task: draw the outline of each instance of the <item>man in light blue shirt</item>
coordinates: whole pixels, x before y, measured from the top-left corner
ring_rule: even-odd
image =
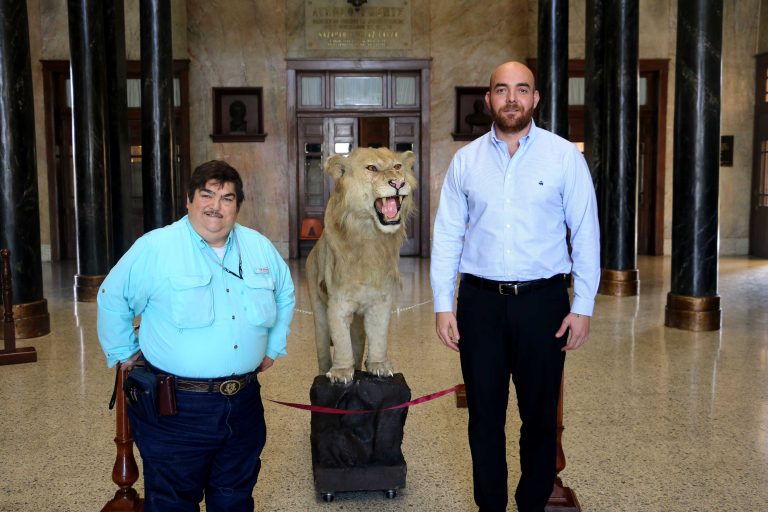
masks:
[[[566,351],[579,348],[586,341],[600,276],[599,235],[594,188],[585,160],[572,143],[536,126],[532,119],[539,97],[531,70],[519,62],[507,62],[494,70],[485,99],[494,120],[492,130],[458,151],[447,172],[434,225],[431,272],[438,336],[447,347],[459,352],[466,389],[469,414],[468,434],[473,461],[474,499],[482,512],[505,511],[508,502],[505,426],[510,374],[513,380],[522,422],[520,444],[521,475],[515,495],[519,512],[543,512],[552,490],[555,477],[556,422],[560,383]],[[458,272],[462,275],[456,315],[452,312]],[[573,304],[569,304],[567,275],[574,277]]]
[[[98,292],[98,335],[110,367],[118,363],[137,366],[131,372],[149,372],[159,377],[170,376],[177,410],[168,415],[162,408],[140,407],[140,400],[129,400],[128,412],[133,435],[143,459],[146,511],[196,511],[204,495],[208,510],[253,510],[252,492],[260,469],[260,454],[267,436],[257,374],[271,367],[275,359],[286,354],[286,342],[295,304],[294,289],[288,267],[269,240],[257,232],[234,222],[243,200],[242,181],[237,171],[223,161],[213,161],[200,165],[192,174],[188,191],[187,216],[170,225],[143,235],[112,269]],[[132,322],[140,314],[142,320],[137,334]]]

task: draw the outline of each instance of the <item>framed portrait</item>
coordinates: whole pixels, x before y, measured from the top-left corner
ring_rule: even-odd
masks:
[[[214,142],[263,142],[266,137],[263,127],[263,120],[262,87],[214,87],[212,91],[213,103],[213,126],[211,137]]]
[[[488,90],[488,87],[478,86],[471,87],[456,87],[455,114],[455,125],[453,133],[452,131],[453,140],[462,141],[470,141],[489,131],[492,123],[492,119],[488,108],[485,102],[485,95]]]

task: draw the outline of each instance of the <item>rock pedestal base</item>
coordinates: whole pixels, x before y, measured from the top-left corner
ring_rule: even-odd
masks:
[[[385,491],[388,497],[395,497],[397,490],[405,487],[406,465],[401,449],[403,429],[407,414],[407,408],[384,411],[380,410],[410,401],[410,391],[402,374],[387,378],[380,378],[364,372],[355,372],[352,384],[332,384],[326,376],[316,376],[310,391],[310,398],[312,405],[348,410],[371,410],[378,411],[361,414],[333,414],[313,412],[311,420],[311,442],[315,488],[328,501],[332,500],[335,492],[352,491]]]

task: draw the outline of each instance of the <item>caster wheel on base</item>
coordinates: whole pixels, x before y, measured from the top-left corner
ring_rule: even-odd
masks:
[[[328,503],[333,501],[334,499],[334,494],[332,493],[323,493],[322,495],[323,501]]]
[[[390,489],[385,491],[385,497],[388,499],[394,499],[397,495],[397,490],[393,489]]]

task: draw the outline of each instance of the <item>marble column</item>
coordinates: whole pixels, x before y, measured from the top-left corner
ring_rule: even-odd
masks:
[[[109,158],[107,135],[107,94],[105,52],[104,15],[102,0],[68,0],[69,33],[71,60],[71,73],[74,159],[75,165],[75,207],[77,242],[77,273],[75,277],[75,300],[90,302],[95,301],[99,286],[112,265],[112,233],[110,183],[107,167]]]
[[[46,300],[43,296],[40,225],[37,181],[33,89],[29,40],[27,6],[25,0],[0,0],[0,227],[0,249],[9,249],[12,280],[12,309],[17,338],[39,337],[50,332],[50,321]]]
[[[539,0],[538,15],[538,49],[536,79],[536,86],[540,95],[536,120],[538,126],[566,138],[568,137],[568,0]]]
[[[616,296],[630,296],[639,294],[638,270],[636,266],[638,121],[638,71],[639,23],[638,0],[616,0],[607,3],[604,8],[605,15],[606,39],[603,123],[605,127],[603,142],[604,165],[600,179],[601,227],[601,263],[602,271],[599,293]]]
[[[174,204],[173,175],[175,164],[173,141],[173,85],[171,11],[170,0],[140,0],[140,19],[142,99],[142,167],[144,230],[148,231],[171,223],[174,219],[175,208]]]
[[[591,172],[598,197],[600,197],[600,187],[599,178],[602,171],[603,159],[603,138],[605,119],[603,115],[604,105],[605,57],[604,0],[587,0],[586,4],[585,65],[584,79],[585,83],[584,128],[584,155]]]
[[[678,2],[677,28],[674,131],[671,289],[667,297],[665,325],[693,331],[718,330],[721,324],[720,298],[717,293],[718,281],[719,156],[720,136],[722,29],[723,0],[691,0]]]
[[[104,11],[107,97],[110,189],[113,241],[113,264],[131,247],[130,236],[132,218],[130,214],[131,194],[130,158],[127,109],[127,84],[124,6],[124,0],[104,0]]]

